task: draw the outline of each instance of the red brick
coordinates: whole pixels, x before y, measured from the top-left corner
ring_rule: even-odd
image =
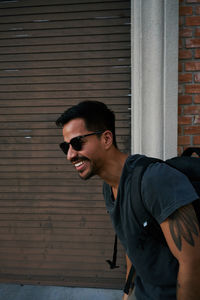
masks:
[[[178,67],[178,71],[181,72],[182,72],[183,66],[182,68],[182,64],[183,63],[179,62]]]
[[[181,85],[180,83],[178,86],[178,94],[182,94],[184,92],[184,88],[183,84]]]
[[[179,36],[182,37],[192,37],[193,31],[191,28],[184,28],[179,31]]]
[[[187,126],[189,127],[185,127],[184,130],[184,135],[195,135],[200,134],[200,126]]]
[[[193,140],[194,145],[200,145],[200,136],[195,136],[194,135]]]
[[[194,78],[195,82],[200,82],[200,73],[196,73],[195,75],[194,73]]]
[[[200,116],[194,116],[194,124],[200,124]]]
[[[179,9],[179,15],[182,16],[188,15],[192,15],[193,11],[193,7],[191,6],[181,6]]]
[[[190,145],[190,136],[179,136],[178,139],[178,144],[181,145]]]
[[[194,103],[199,104],[200,104],[200,95],[195,95],[194,99]]]
[[[200,25],[200,16],[188,16],[187,18],[186,16],[185,24],[188,26],[196,26]]]
[[[200,93],[200,84],[193,84],[189,85],[186,85],[185,88],[185,92],[190,94],[191,93]]]
[[[181,115],[182,113],[182,108],[179,104],[178,109],[178,115]]]
[[[190,95],[179,95],[178,100],[179,105],[184,104],[191,104],[192,102],[192,96]]]
[[[199,71],[200,69],[200,62],[195,61],[193,62],[186,62],[185,65],[185,70],[188,71]]]
[[[200,39],[198,38],[187,38],[185,42],[186,44],[186,48],[199,48],[200,46]]]
[[[198,37],[200,36],[200,28],[196,28],[195,31],[195,36]]]
[[[200,112],[200,105],[198,106],[199,105],[194,106],[196,105],[192,106],[188,106],[184,107],[184,115],[198,115]]]
[[[200,49],[196,49],[195,52],[195,58],[198,58],[196,59],[200,58]]]
[[[178,126],[178,135],[181,136],[183,135],[183,129],[182,131],[183,126],[179,125]]]
[[[183,48],[183,43],[182,39],[179,39],[179,49]]]
[[[179,59],[187,59],[192,58],[192,51],[190,50],[184,50],[180,49],[179,52]]]
[[[180,116],[179,116],[178,120],[178,124],[181,125],[187,125],[192,124],[192,117]]]
[[[179,26],[182,26],[184,24],[185,18],[185,17],[180,16],[179,19]]]
[[[200,6],[197,6],[196,9],[196,14],[200,14]]]
[[[180,75],[179,73],[179,78],[178,78],[180,83],[187,82],[192,82],[192,74],[190,73],[181,73]]]

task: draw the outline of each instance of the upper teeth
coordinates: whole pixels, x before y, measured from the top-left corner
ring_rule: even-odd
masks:
[[[75,167],[78,167],[83,164],[83,162],[79,162],[75,164]]]

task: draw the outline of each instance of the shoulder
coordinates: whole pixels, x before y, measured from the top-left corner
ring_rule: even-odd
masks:
[[[172,184],[173,186],[177,184],[177,183],[181,185],[184,184],[191,185],[190,182],[186,176],[181,172],[170,166],[167,163],[157,162],[149,165],[149,166],[146,170],[143,177],[142,184],[146,185],[150,185],[159,187],[159,184],[170,185]]]
[[[198,198],[198,197],[192,185],[187,177],[181,172],[171,167],[165,163],[156,162],[150,165],[145,172],[142,181],[141,190],[143,199],[145,204],[148,209],[152,214],[158,221],[160,223],[167,217],[177,209],[182,206],[190,203]]]

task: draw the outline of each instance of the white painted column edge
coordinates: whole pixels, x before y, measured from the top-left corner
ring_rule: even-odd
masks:
[[[132,153],[140,153],[166,159],[177,154],[177,112],[178,78],[178,0],[131,0],[131,14],[132,18],[131,31],[131,51],[132,91],[131,108],[132,116],[131,137],[132,135],[131,149]],[[149,46],[150,42],[149,33],[154,42]],[[154,54],[157,50],[157,55]]]

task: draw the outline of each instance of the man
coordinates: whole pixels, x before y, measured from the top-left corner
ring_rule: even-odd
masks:
[[[187,178],[181,173],[165,164],[157,163],[150,165],[143,176],[141,189],[143,200],[147,209],[160,225],[165,238],[166,244],[161,243],[150,236],[142,236],[132,205],[132,200],[129,193],[130,187],[130,175],[137,159],[135,155],[130,156],[118,150],[116,143],[115,130],[115,118],[113,113],[105,104],[95,101],[85,101],[78,104],[65,111],[58,119],[56,123],[63,131],[64,142],[60,145],[68,160],[72,163],[82,179],[86,180],[96,174],[104,180],[104,195],[107,208],[109,212],[116,232],[127,253],[127,269],[129,270],[132,262],[136,270],[134,283],[135,287],[135,295],[137,300],[200,300],[200,231],[195,212],[191,203],[198,198],[196,193]],[[125,293],[123,299],[131,299]]]

